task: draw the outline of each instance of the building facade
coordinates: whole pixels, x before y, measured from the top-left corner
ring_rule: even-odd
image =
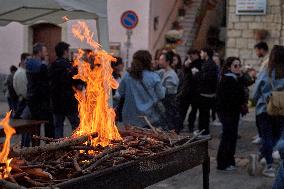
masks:
[[[227,18],[226,51],[226,56],[235,56],[240,57],[242,61],[246,64],[252,65],[256,68],[259,67],[258,63],[258,59],[255,54],[254,50],[254,46],[257,42],[262,41],[266,41],[271,49],[275,45],[283,44],[284,34],[284,27],[283,23],[284,15],[283,9],[284,3],[282,0],[265,0],[262,2],[266,2],[266,13],[263,15],[236,15],[237,0],[228,0],[227,7]]]

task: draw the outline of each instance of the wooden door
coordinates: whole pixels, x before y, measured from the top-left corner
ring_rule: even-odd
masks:
[[[39,24],[32,26],[33,32],[33,44],[37,43],[39,42],[44,44],[47,48],[49,56],[49,62],[51,63],[55,61],[56,57],[55,49],[54,49],[57,43],[61,41],[61,27],[56,26],[56,25],[45,23],[41,24]]]

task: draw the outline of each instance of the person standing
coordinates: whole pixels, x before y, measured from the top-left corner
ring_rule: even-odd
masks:
[[[179,83],[179,79],[176,72],[175,71],[172,67],[173,63],[174,53],[169,51],[169,52],[161,54],[159,61],[159,65],[162,69],[158,71],[159,74],[161,78],[161,82],[162,84],[166,89],[166,95],[164,100],[163,98],[163,103],[165,107],[166,111],[165,114],[165,118],[168,125],[168,129],[173,130],[175,130],[178,134],[182,128],[181,124],[177,123],[178,117],[178,113],[176,103],[176,96],[178,91]]]
[[[213,56],[213,50],[209,48],[204,48],[203,50],[202,48],[200,55],[202,60],[203,60],[201,69],[202,70],[195,74],[196,79],[198,82],[198,90],[197,88],[199,95],[198,105],[199,113],[199,130],[200,131],[204,130],[203,134],[199,137],[203,137],[207,138],[210,137],[209,127],[210,119],[210,110],[214,104],[214,100],[216,97],[216,91],[218,79],[218,69],[212,58]],[[199,132],[195,131],[194,133],[195,135]]]
[[[21,116],[23,112],[27,107],[27,86],[28,80],[27,82],[26,67],[26,60],[30,58],[30,54],[28,53],[22,53],[21,56],[21,61],[19,65],[19,68],[14,75],[13,80],[13,86],[18,97],[18,101],[17,108],[14,118],[21,118]],[[26,117],[23,119],[27,119],[27,117]]]
[[[119,86],[118,91],[121,97],[125,99],[125,100],[122,112],[122,120],[124,125],[131,125],[139,127],[147,127],[147,124],[143,118],[143,116],[147,117],[154,126],[159,127],[161,119],[159,111],[156,106],[158,102],[162,100],[165,96],[165,88],[161,85],[161,80],[158,74],[152,71],[152,59],[151,55],[148,51],[144,50],[140,50],[135,52],[133,56],[133,61],[129,70],[123,77]]]
[[[122,122],[122,111],[124,100],[125,99],[121,98],[117,89],[112,89],[113,102],[113,106],[115,110],[116,114],[116,120],[120,122]],[[113,70],[113,72],[112,74],[115,80],[119,83],[121,82],[122,74],[124,67],[123,61],[121,57],[115,57],[116,59],[116,61],[111,62],[111,66]]]
[[[260,158],[255,158],[254,156],[250,156],[250,161],[252,166],[256,164],[256,159],[260,159],[264,157],[266,161],[266,166],[262,173],[264,176],[271,177],[275,177],[275,171],[273,167],[273,157],[272,155],[274,146],[275,146],[281,135],[281,130],[283,130],[284,117],[276,117],[268,115],[267,110],[267,104],[272,93],[272,91],[283,90],[284,86],[284,68],[283,64],[284,56],[284,46],[275,45],[272,50],[269,59],[267,67],[260,72],[256,81],[253,93],[253,98],[256,103],[256,115],[258,119],[259,126],[261,130],[262,141],[262,145],[260,151]]]
[[[45,126],[45,136],[49,137],[54,138],[54,134],[53,121],[52,115],[50,107],[50,92],[48,76],[47,62],[48,54],[46,46],[40,43],[36,43],[33,47],[33,54],[32,58],[26,61],[26,71],[28,83],[27,86],[27,102],[31,115],[31,119],[38,120],[45,120],[49,122]],[[28,145],[30,138],[26,141],[23,145]]]
[[[195,74],[201,70],[201,64],[200,53],[197,49],[193,49],[188,51],[189,56],[183,68],[183,71],[184,79],[182,83],[179,91],[177,95],[178,109],[180,118],[180,122],[182,125],[184,121],[189,107],[191,104],[191,110],[188,117],[188,127],[190,132],[192,133],[194,128],[194,124],[195,122],[198,109],[197,108],[198,103],[197,102],[198,97],[197,88],[197,83],[194,77]]]
[[[62,138],[64,133],[64,123],[65,117],[67,117],[72,126],[72,130],[74,130],[78,127],[80,122],[79,118],[78,107],[78,103],[75,97],[75,93],[74,89],[76,86],[76,80],[73,79],[73,77],[76,73],[75,69],[68,58],[69,56],[69,47],[70,45],[64,42],[60,42],[55,46],[55,50],[57,58],[54,63],[51,64],[48,70],[50,88],[51,104],[54,122],[54,134],[55,138]]]
[[[13,86],[13,79],[15,72],[16,74],[17,68],[17,67],[13,65],[10,68],[10,73],[6,79],[4,83],[4,89],[3,91],[7,100],[10,112],[11,110],[12,112],[12,117],[13,117],[16,111],[17,107],[18,97],[15,90]]]
[[[269,54],[269,50],[268,46],[266,42],[259,42],[254,46],[255,50],[255,53],[259,59],[259,67],[260,65],[259,73],[260,73],[265,69],[267,68],[268,64]],[[259,126],[260,124],[259,122],[261,121],[259,116],[256,116],[256,126],[258,131],[258,135],[255,136],[253,141],[251,142],[254,144],[261,144],[261,130]]]
[[[217,89],[217,108],[218,116],[222,124],[222,133],[217,156],[217,170],[223,170],[230,171],[236,169],[236,165],[234,156],[236,151],[236,147],[238,135],[238,128],[239,122],[242,106],[246,104],[245,91],[244,92],[245,87],[240,79],[241,69],[241,63],[238,57],[228,57],[222,71],[220,82]]]

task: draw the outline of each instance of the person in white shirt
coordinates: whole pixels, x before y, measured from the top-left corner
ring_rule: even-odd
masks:
[[[14,117],[17,118],[21,118],[21,115],[26,107],[27,86],[27,79],[25,66],[25,62],[30,56],[30,54],[26,53],[22,53],[21,56],[21,61],[19,64],[19,68],[14,75],[13,80],[13,86],[18,97],[18,103],[15,115]]]

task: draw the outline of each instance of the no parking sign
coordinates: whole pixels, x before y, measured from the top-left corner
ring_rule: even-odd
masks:
[[[129,30],[134,29],[137,25],[139,20],[138,16],[134,11],[130,10],[126,11],[121,15],[121,22],[122,26]]]

